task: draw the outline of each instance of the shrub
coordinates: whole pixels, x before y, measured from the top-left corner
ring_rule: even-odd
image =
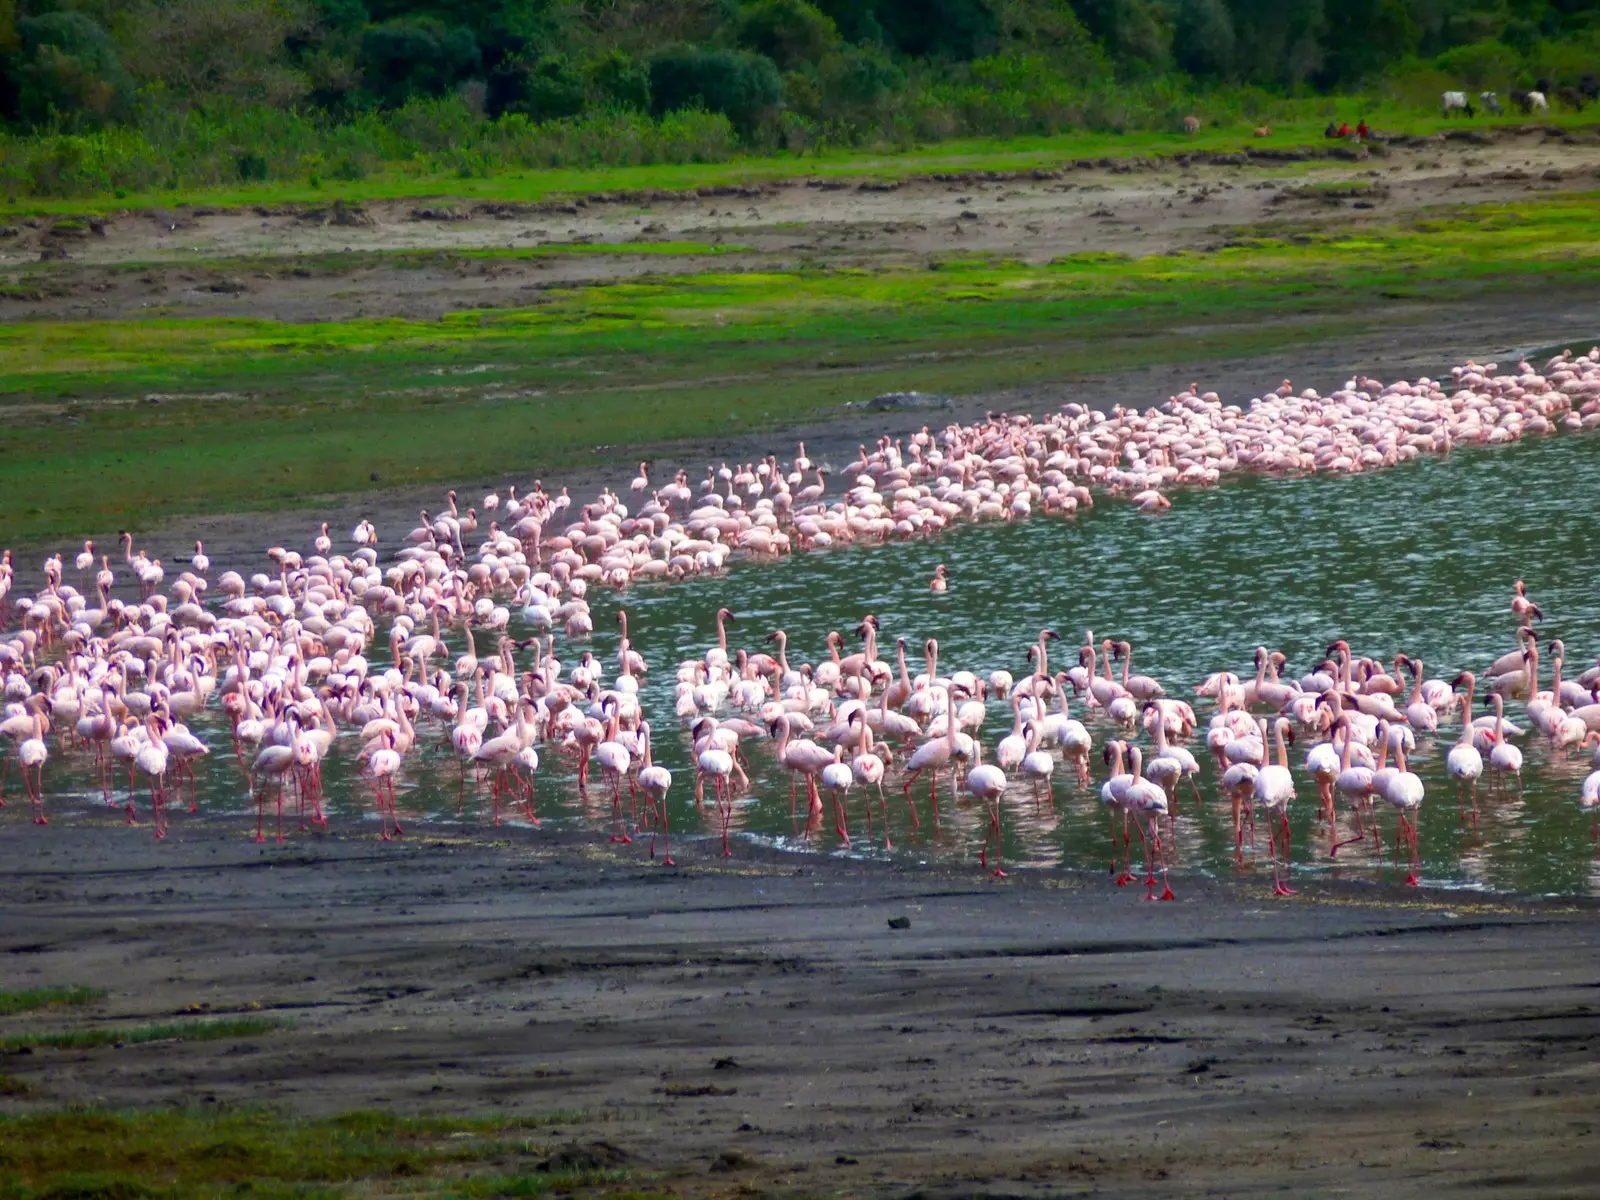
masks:
[[[625,52],[612,50],[589,64],[587,71],[590,93],[600,105],[610,108],[637,111],[649,111],[651,98],[648,71]]]
[[[1497,41],[1486,41],[1456,48],[1438,56],[1435,62],[1437,68],[1469,88],[1480,88],[1493,85],[1498,86],[1514,76],[1520,64],[1520,58],[1508,47]]]
[[[17,25],[20,53],[16,71],[19,114],[24,121],[41,124],[55,117],[81,123],[95,124],[126,115],[133,93],[132,80],[117,55],[106,32],[90,18],[78,12],[60,11],[21,20]]]
[[[763,121],[775,114],[784,97],[782,81],[774,63],[766,56],[743,52],[682,46],[669,48],[651,60],[650,87],[654,112],[661,113],[698,108],[726,115],[744,136],[750,136]]]
[[[583,110],[587,101],[587,83],[582,73],[564,57],[546,56],[534,61],[519,57],[506,61],[489,76],[485,107],[492,118],[508,112],[519,113],[541,120],[575,116]]]
[[[1181,68],[1198,77],[1220,78],[1231,74],[1235,49],[1235,33],[1230,15],[1220,0],[1180,0],[1176,13],[1173,46],[1174,59]]]
[[[414,96],[441,95],[480,67],[480,52],[472,31],[464,26],[448,27],[434,18],[402,18],[369,28],[362,37],[361,54],[366,87],[383,105],[397,106]]]
[[[840,41],[839,32],[832,19],[804,0],[758,0],[743,11],[737,24],[737,37],[741,44],[770,58],[785,70],[792,70],[804,64],[815,64]]]
[[[915,56],[931,55],[964,61],[990,53],[996,48],[997,23],[994,11],[985,0],[877,0],[873,13],[891,44],[903,52]]]

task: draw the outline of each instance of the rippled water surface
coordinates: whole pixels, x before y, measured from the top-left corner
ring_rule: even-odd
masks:
[[[673,717],[674,666],[715,644],[714,610],[725,604],[739,615],[729,643],[760,650],[773,628],[788,630],[791,664],[822,659],[828,630],[848,631],[870,610],[882,620],[882,656],[892,661],[895,637],[940,639],[942,670],[1027,672],[1026,649],[1046,625],[1063,634],[1056,652],[1068,658],[1086,629],[1134,642],[1136,668],[1195,704],[1202,728],[1211,710],[1192,696],[1195,683],[1215,669],[1251,673],[1251,649],[1260,642],[1286,651],[1294,675],[1311,668],[1334,637],[1388,662],[1398,650],[1424,658],[1429,678],[1481,667],[1515,645],[1508,605],[1512,581],[1522,575],[1547,615],[1543,633],[1567,641],[1569,678],[1591,664],[1600,645],[1600,533],[1593,509],[1600,440],[1573,435],[1491,452],[1471,452],[1353,479],[1246,480],[1215,491],[1180,495],[1171,513],[1151,518],[1109,501],[1076,523],[1040,518],[1014,525],[966,527],[938,540],[801,555],[773,565],[739,564],[725,576],[628,591],[632,639],[651,667],[643,697],[659,760],[676,774],[670,805],[676,831],[711,835],[716,821],[695,807],[687,738]],[[1590,754],[1556,757],[1533,735],[1524,739],[1526,787],[1522,794],[1484,795],[1478,833],[1460,827],[1442,759],[1456,733],[1453,717],[1437,739],[1422,738],[1413,765],[1429,789],[1420,820],[1424,881],[1558,894],[1600,890],[1600,870],[1578,795]],[[1097,789],[1104,772],[1097,755],[1095,788],[1081,792],[1058,770],[1056,813],[1037,817],[1025,784],[1008,793],[1004,817],[1008,858],[1021,864],[1105,868],[1108,832]],[[1175,889],[1187,873],[1266,873],[1266,856],[1234,863],[1230,810],[1217,800],[1215,775],[1197,735],[1202,806],[1181,791]],[[808,836],[791,821],[788,783],[765,745],[751,746],[752,786],[734,817],[738,836],[839,854],[831,828]],[[922,831],[913,832],[892,771],[891,812],[896,855],[976,864],[984,827],[978,811],[942,798],[944,822],[935,837],[921,787]],[[1301,742],[1290,753],[1299,791],[1292,812],[1295,871],[1392,878],[1366,845],[1347,847],[1331,865]],[[454,822],[458,765],[432,727],[425,727],[399,790],[402,817]],[[567,763],[549,746],[536,785],[541,819],[604,831],[610,799],[596,783],[582,798]],[[214,746],[214,759],[199,770],[202,807],[243,811],[249,805],[220,720],[191,723]],[[368,791],[353,775],[356,734],[344,734],[326,767],[332,820],[347,827],[362,817],[377,831]],[[588,645],[615,675],[615,593],[591,594],[597,633]],[[65,786],[87,807],[91,785],[79,754],[66,769],[54,758],[45,779],[56,804]],[[986,748],[1010,728],[1010,706],[991,700]],[[926,584],[940,561],[949,567],[951,591],[934,596]],[[570,667],[584,648],[557,636],[557,653]],[[882,840],[858,837],[853,853],[883,855]],[[852,796],[852,832],[864,834],[859,790]],[[1099,745],[1108,730],[1077,706]],[[1382,811],[1386,847],[1395,821]]]

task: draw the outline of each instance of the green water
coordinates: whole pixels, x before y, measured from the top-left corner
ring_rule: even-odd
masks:
[[[1600,641],[1597,587],[1600,535],[1590,508],[1600,440],[1571,435],[1494,451],[1474,451],[1351,479],[1244,480],[1217,490],[1179,495],[1172,512],[1152,518],[1110,501],[1074,523],[1043,518],[1001,526],[966,527],[937,540],[796,556],[773,565],[739,564],[725,576],[628,591],[633,641],[651,667],[642,702],[656,732],[656,757],[676,774],[670,802],[674,829],[707,838],[716,830],[712,807],[696,810],[687,741],[673,717],[674,667],[715,643],[714,611],[723,604],[739,614],[729,645],[761,649],[773,628],[788,630],[791,665],[822,659],[828,630],[848,631],[870,610],[882,620],[881,656],[893,660],[894,637],[940,639],[940,674],[955,670],[1027,672],[1026,649],[1045,625],[1063,634],[1058,654],[1069,660],[1085,629],[1134,642],[1136,667],[1196,706],[1202,729],[1212,709],[1192,696],[1194,686],[1213,670],[1252,674],[1251,652],[1260,643],[1286,651],[1292,676],[1308,670],[1337,636],[1387,662],[1398,650],[1425,659],[1430,679],[1482,667],[1515,644],[1508,606],[1512,581],[1522,576],[1547,615],[1542,633],[1567,641],[1569,678],[1593,663]],[[1600,866],[1577,795],[1590,755],[1555,758],[1535,735],[1524,738],[1526,788],[1521,795],[1482,796],[1479,831],[1461,828],[1442,759],[1457,731],[1452,718],[1439,738],[1421,737],[1412,766],[1428,785],[1420,823],[1424,882],[1558,894],[1600,892]],[[1109,731],[1078,705],[1096,738],[1095,787],[1081,792],[1058,770],[1056,814],[1037,818],[1025,784],[1008,793],[1005,812],[1007,854],[1011,864],[1104,870],[1108,850],[1098,746]],[[1267,879],[1266,855],[1234,862],[1230,810],[1217,800],[1214,771],[1199,734],[1189,745],[1202,762],[1201,807],[1179,792],[1177,890],[1186,875],[1242,873]],[[748,746],[753,781],[735,816],[735,855],[742,839],[841,854],[830,827],[809,836],[791,821],[788,782],[765,744]],[[896,856],[976,865],[984,827],[977,810],[941,798],[945,821],[933,836],[925,783],[916,793],[924,824],[914,833],[891,771],[890,808]],[[1348,846],[1331,865],[1301,742],[1290,751],[1298,792],[1292,811],[1296,873],[1394,879],[1367,846]],[[402,815],[443,825],[455,821],[457,762],[426,725],[399,789]],[[547,824],[583,825],[604,837],[610,798],[595,784],[581,797],[567,764],[551,747],[542,747],[536,811]],[[377,830],[368,791],[352,778],[353,732],[339,741],[326,769],[333,822]],[[215,760],[200,769],[203,807],[245,812],[247,798],[231,765]],[[591,594],[597,632],[589,646],[614,676],[617,596]],[[86,774],[52,764],[50,792],[75,784],[80,806],[93,806]],[[993,700],[983,740],[989,750],[1010,727],[1010,706]],[[224,756],[228,742],[221,723],[191,722]],[[926,583],[940,561],[949,567],[951,591],[935,596]],[[557,655],[572,666],[583,648],[557,636]],[[853,853],[883,856],[882,840],[858,837]],[[863,834],[860,790],[852,794],[852,832]],[[1379,802],[1386,847],[1395,821]],[[1520,702],[1506,716],[1523,724]]]

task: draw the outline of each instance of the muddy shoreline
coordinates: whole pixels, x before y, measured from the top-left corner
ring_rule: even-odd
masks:
[[[202,818],[159,846],[142,830],[88,829],[70,819],[47,829],[0,824],[0,953],[9,986],[98,983],[112,991],[96,1012],[6,1018],[4,1030],[256,1011],[286,1022],[276,1033],[236,1040],[0,1055],[0,1069],[35,1089],[0,1107],[264,1104],[311,1115],[369,1107],[403,1112],[582,1111],[582,1118],[550,1132],[550,1142],[604,1140],[625,1151],[631,1180],[680,1192],[962,1196],[1256,1194],[1434,1195],[1459,1185],[1507,1196],[1579,1194],[1591,1178],[1600,1108],[1600,956],[1597,904],[1309,882],[1294,900],[1272,901],[1259,881],[1181,879],[1177,902],[1151,905],[1095,874],[1026,870],[1001,883],[947,870],[786,856],[745,845],[724,865],[712,840],[680,846],[678,870],[647,866],[639,846],[616,853],[593,837],[523,830],[381,843],[361,833],[256,847],[244,822]]]

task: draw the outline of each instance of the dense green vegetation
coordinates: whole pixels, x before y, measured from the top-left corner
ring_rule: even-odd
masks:
[[[559,1113],[521,1117],[403,1117],[360,1111],[326,1119],[294,1119],[264,1109],[132,1112],[77,1110],[0,1117],[0,1197],[12,1200],[76,1197],[184,1200],[248,1191],[254,1196],[424,1195],[438,1197],[532,1196],[624,1181],[627,1173],[604,1161],[604,1152],[562,1152],[543,1144],[554,1127],[583,1120],[583,1114]]]
[[[845,144],[896,147],[961,136],[1176,128],[1190,111],[1232,124],[1306,115],[1305,102],[1327,92],[1357,95],[1362,106],[1436,107],[1440,88],[1572,87],[1574,100],[1600,61],[1600,0],[930,0],[147,0],[0,0],[0,186],[10,197],[109,194],[281,180],[338,184],[380,173],[449,173],[468,179],[516,167],[723,161],[745,151],[807,153]]]
[[[1022,385],[1115,367],[1256,353],[1397,320],[1418,300],[1437,306],[1495,291],[1589,285],[1600,262],[1592,196],[1473,207],[1352,234],[1269,228],[1241,233],[1216,251],[1140,258],[1082,254],[1041,266],[979,258],[876,270],[794,269],[661,277],[543,291],[529,307],[455,312],[437,321],[365,319],[328,323],[235,319],[37,321],[0,330],[0,507],[15,538],[29,539],[137,526],[171,513],[315,503],[319,495],[574,464],[591,455],[794,423],[889,389],[966,392]]]

